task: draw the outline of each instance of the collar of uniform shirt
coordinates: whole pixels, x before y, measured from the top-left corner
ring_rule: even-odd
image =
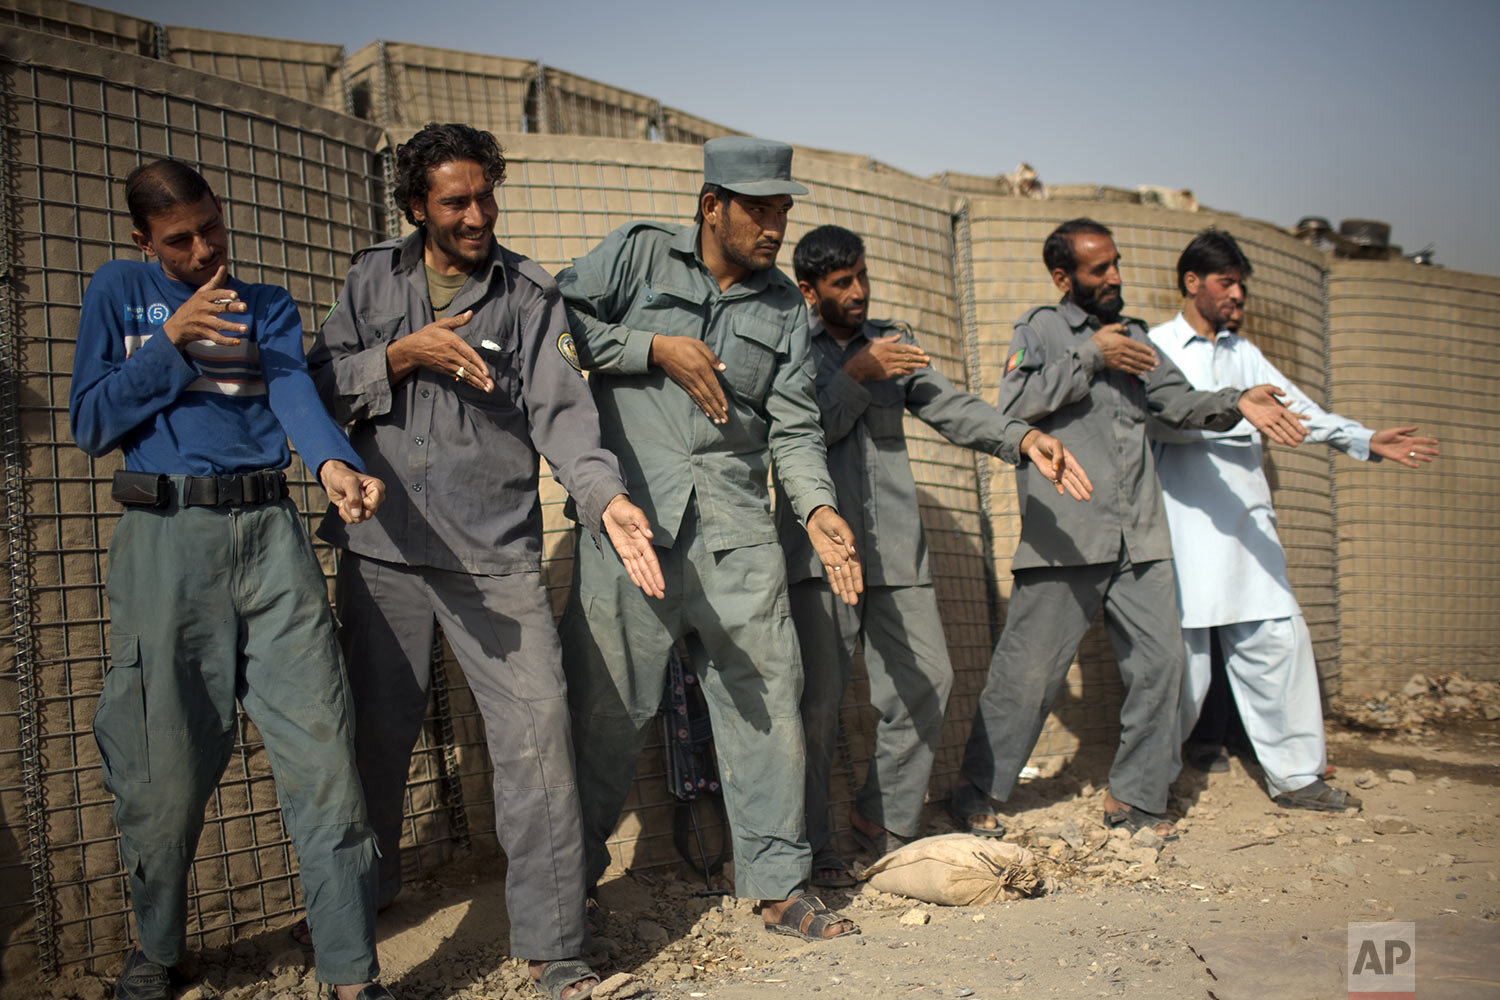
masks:
[[[700,223],[696,223],[680,231],[670,242],[670,252],[691,259],[708,279],[712,280],[712,276],[703,261],[699,247]],[[764,290],[772,273],[777,270],[775,265],[764,270],[751,272],[744,278],[719,294],[724,297],[751,294]],[[717,281],[713,282],[717,290]]]

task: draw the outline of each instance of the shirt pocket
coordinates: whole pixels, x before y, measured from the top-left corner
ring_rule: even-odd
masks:
[[[367,348],[392,342],[406,332],[407,315],[403,314],[355,316],[355,323],[361,343]]]
[[[725,340],[720,358],[727,368],[723,376],[738,397],[759,408],[763,406],[778,356],[783,353],[786,337],[783,329],[780,325],[749,314],[733,315],[730,335]]]
[[[138,635],[112,631],[110,643],[110,663],[93,721],[93,730],[108,781],[146,782],[150,780],[143,673]]]
[[[520,378],[517,345],[518,338],[513,327],[508,326],[501,330],[490,330],[482,334],[477,330],[464,338],[466,343],[486,364],[495,387],[487,394],[463,380],[455,386],[455,391],[464,402],[489,412],[509,412],[517,409]],[[464,327],[456,331],[463,335]]]
[[[878,440],[904,440],[904,394],[894,379],[866,384],[871,397],[865,413],[865,422],[871,436]]]

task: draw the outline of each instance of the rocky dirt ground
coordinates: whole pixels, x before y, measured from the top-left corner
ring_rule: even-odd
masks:
[[[1173,791],[1182,837],[1164,846],[1106,831],[1101,821],[1103,761],[1076,760],[1057,777],[1026,783],[1014,798],[1008,839],[1031,848],[1038,857],[1047,890],[1035,898],[975,907],[940,907],[861,888],[820,893],[863,926],[861,936],[814,944],[766,934],[749,901],[694,895],[703,885],[689,870],[623,874],[601,887],[610,915],[593,959],[609,978],[598,997],[751,998],[996,997],[1226,996],[1236,984],[1216,983],[1194,950],[1205,934],[1229,931],[1343,932],[1347,924],[1456,914],[1492,923],[1500,919],[1500,686],[1456,678],[1416,678],[1403,690],[1333,706],[1328,742],[1339,784],[1364,797],[1362,813],[1323,814],[1279,809],[1265,795],[1254,767],[1236,759],[1227,774],[1186,773]],[[494,859],[474,859],[441,870],[413,887],[381,919],[381,952],[386,980],[403,1000],[512,1000],[531,995],[523,966],[506,955],[508,925]],[[279,930],[196,956],[186,1000],[294,1000],[315,995],[306,955]],[[59,1000],[104,1000],[108,981],[73,975],[32,992]],[[929,810],[932,834],[952,829],[939,803]],[[1472,996],[1497,982],[1486,968]]]

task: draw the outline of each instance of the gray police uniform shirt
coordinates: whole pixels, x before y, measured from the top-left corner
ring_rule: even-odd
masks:
[[[317,337],[308,362],[322,397],[339,421],[352,422],[351,441],[370,472],[387,483],[387,498],[372,520],[348,526],[331,510],[318,530],[321,538],[372,559],[479,574],[506,574],[540,569],[542,520],[537,488],[540,452],[576,504],[578,519],[597,536],[605,505],[625,489],[616,459],[600,447],[597,415],[575,355],[557,285],[541,267],[495,242],[488,260],[471,274],[445,312],[450,316],[474,309],[470,322],[453,330],[488,364],[495,387],[490,393],[421,367],[393,387],[388,378],[386,347],[434,321],[424,269],[422,230],[407,237],[382,243],[356,254],[341,297]]]
[[[903,586],[931,584],[932,580],[916,488],[907,450],[903,416],[908,410],[956,445],[982,451],[1015,466],[1022,460],[1019,444],[1032,427],[1024,421],[1002,414],[983,400],[960,390],[931,365],[907,375],[861,383],[844,372],[844,364],[872,339],[897,334],[901,343],[917,344],[908,325],[870,319],[842,347],[815,317],[811,327],[811,352],[816,369],[816,389],[839,511],[851,527],[867,586]],[[827,575],[806,534],[784,508],[778,485],[777,524],[786,553],[790,583]]]
[[[777,541],[766,477],[772,460],[795,514],[802,522],[819,505],[836,506],[814,394],[805,305],[795,285],[777,268],[753,273],[722,292],[697,251],[699,227],[638,220],[616,230],[557,277],[598,408],[605,445],[619,457],[632,498],[649,516],[657,545],[672,546],[690,501],[696,499],[703,536],[711,552]],[[728,402],[728,423],[716,426],[662,369],[649,365],[650,342],[656,334],[700,338],[727,366],[718,376]]]
[[[1170,536],[1146,430],[1148,414],[1171,427],[1227,430],[1242,419],[1237,407],[1241,388],[1196,392],[1177,367],[1158,351],[1159,366],[1142,378],[1105,367],[1103,353],[1091,340],[1101,322],[1067,299],[1030,310],[1018,321],[999,390],[1000,411],[1028,422],[1059,439],[1076,457],[1095,487],[1088,504],[1060,495],[1033,463],[1016,470],[1021,532],[1012,569],[1115,563],[1123,553],[1136,563],[1172,558]],[[1122,317],[1131,338],[1149,346],[1146,324],[1136,318]]]

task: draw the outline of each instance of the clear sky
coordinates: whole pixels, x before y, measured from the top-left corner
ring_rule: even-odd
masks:
[[[351,51],[378,38],[530,59],[654,97],[663,103],[745,132],[871,156],[917,174],[1010,172],[1024,159],[1049,183],[1150,184],[1191,188],[1203,205],[1290,226],[1303,215],[1385,219],[1407,253],[1434,242],[1439,264],[1500,276],[1500,0],[1257,0],[1233,4],[1185,0],[1056,0],[1026,4],[997,0],[868,0],[863,4],[773,0],[725,5],[654,0],[611,2],[480,0],[246,0],[107,0],[99,5],[165,23],[341,44]]]

